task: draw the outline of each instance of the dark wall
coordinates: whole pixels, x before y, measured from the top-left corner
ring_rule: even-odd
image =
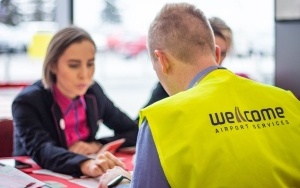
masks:
[[[298,21],[282,21],[276,22],[275,29],[275,85],[282,88],[287,90],[291,90],[300,101],[300,20]]]

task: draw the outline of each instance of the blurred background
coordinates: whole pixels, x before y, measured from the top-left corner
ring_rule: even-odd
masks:
[[[53,34],[59,29],[72,24],[82,27],[91,34],[97,45],[95,80],[99,82],[113,102],[134,119],[137,115],[138,110],[146,103],[157,80],[147,53],[146,44],[147,30],[150,23],[163,4],[167,2],[178,2],[180,1],[158,0],[147,1],[143,0],[90,0],[86,1],[80,0],[0,0],[0,117],[11,117],[10,106],[13,99],[23,86],[32,83],[41,77],[43,59],[47,45]],[[250,1],[230,0],[186,0],[200,8],[208,17],[217,16],[223,19],[233,30],[234,46],[223,65],[234,72],[244,73],[249,75],[254,80],[268,84],[274,85],[275,64],[274,59],[275,39],[274,0],[254,0]]]

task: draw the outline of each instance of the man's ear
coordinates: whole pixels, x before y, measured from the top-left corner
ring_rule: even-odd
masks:
[[[217,45],[215,45],[215,59],[218,65],[221,65],[221,50],[219,46]]]
[[[161,67],[162,73],[166,74],[168,72],[169,66],[169,62],[167,57],[165,53],[159,50],[155,50],[154,52],[158,62]]]

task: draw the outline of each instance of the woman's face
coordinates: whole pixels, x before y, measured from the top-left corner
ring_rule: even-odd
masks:
[[[71,44],[59,58],[57,64],[52,68],[52,72],[56,75],[56,85],[59,90],[68,98],[72,99],[78,96],[84,95],[91,84],[92,84],[95,67],[94,63],[95,57],[95,50],[94,44],[87,40],[83,40],[83,41]]]
[[[215,41],[217,46],[218,45],[220,47],[221,53],[221,57],[220,64],[222,64],[222,62],[225,58],[227,54],[228,49],[229,47],[224,39],[218,36],[215,36]]]

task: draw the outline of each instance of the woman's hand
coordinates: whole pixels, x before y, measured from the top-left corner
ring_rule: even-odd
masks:
[[[84,155],[88,155],[97,153],[102,147],[102,144],[101,144],[97,142],[90,142],[90,143],[82,141],[78,141],[76,142],[72,145],[70,146],[68,150],[75,153]]]
[[[126,171],[122,168],[118,166],[116,166],[112,169],[106,170],[108,171],[101,176],[98,188],[107,188],[108,183],[110,182],[117,177],[121,175],[122,175],[128,178],[129,179],[131,179],[132,178],[130,173]],[[125,182],[128,183],[130,182],[126,179],[124,179]]]
[[[109,152],[103,152],[105,153],[98,154],[96,158],[95,159],[91,159],[83,162],[80,167],[83,174],[87,176],[94,177],[100,176],[104,174],[108,169],[111,169],[115,167],[115,166],[119,166],[121,168],[126,168],[125,164],[119,159]]]

